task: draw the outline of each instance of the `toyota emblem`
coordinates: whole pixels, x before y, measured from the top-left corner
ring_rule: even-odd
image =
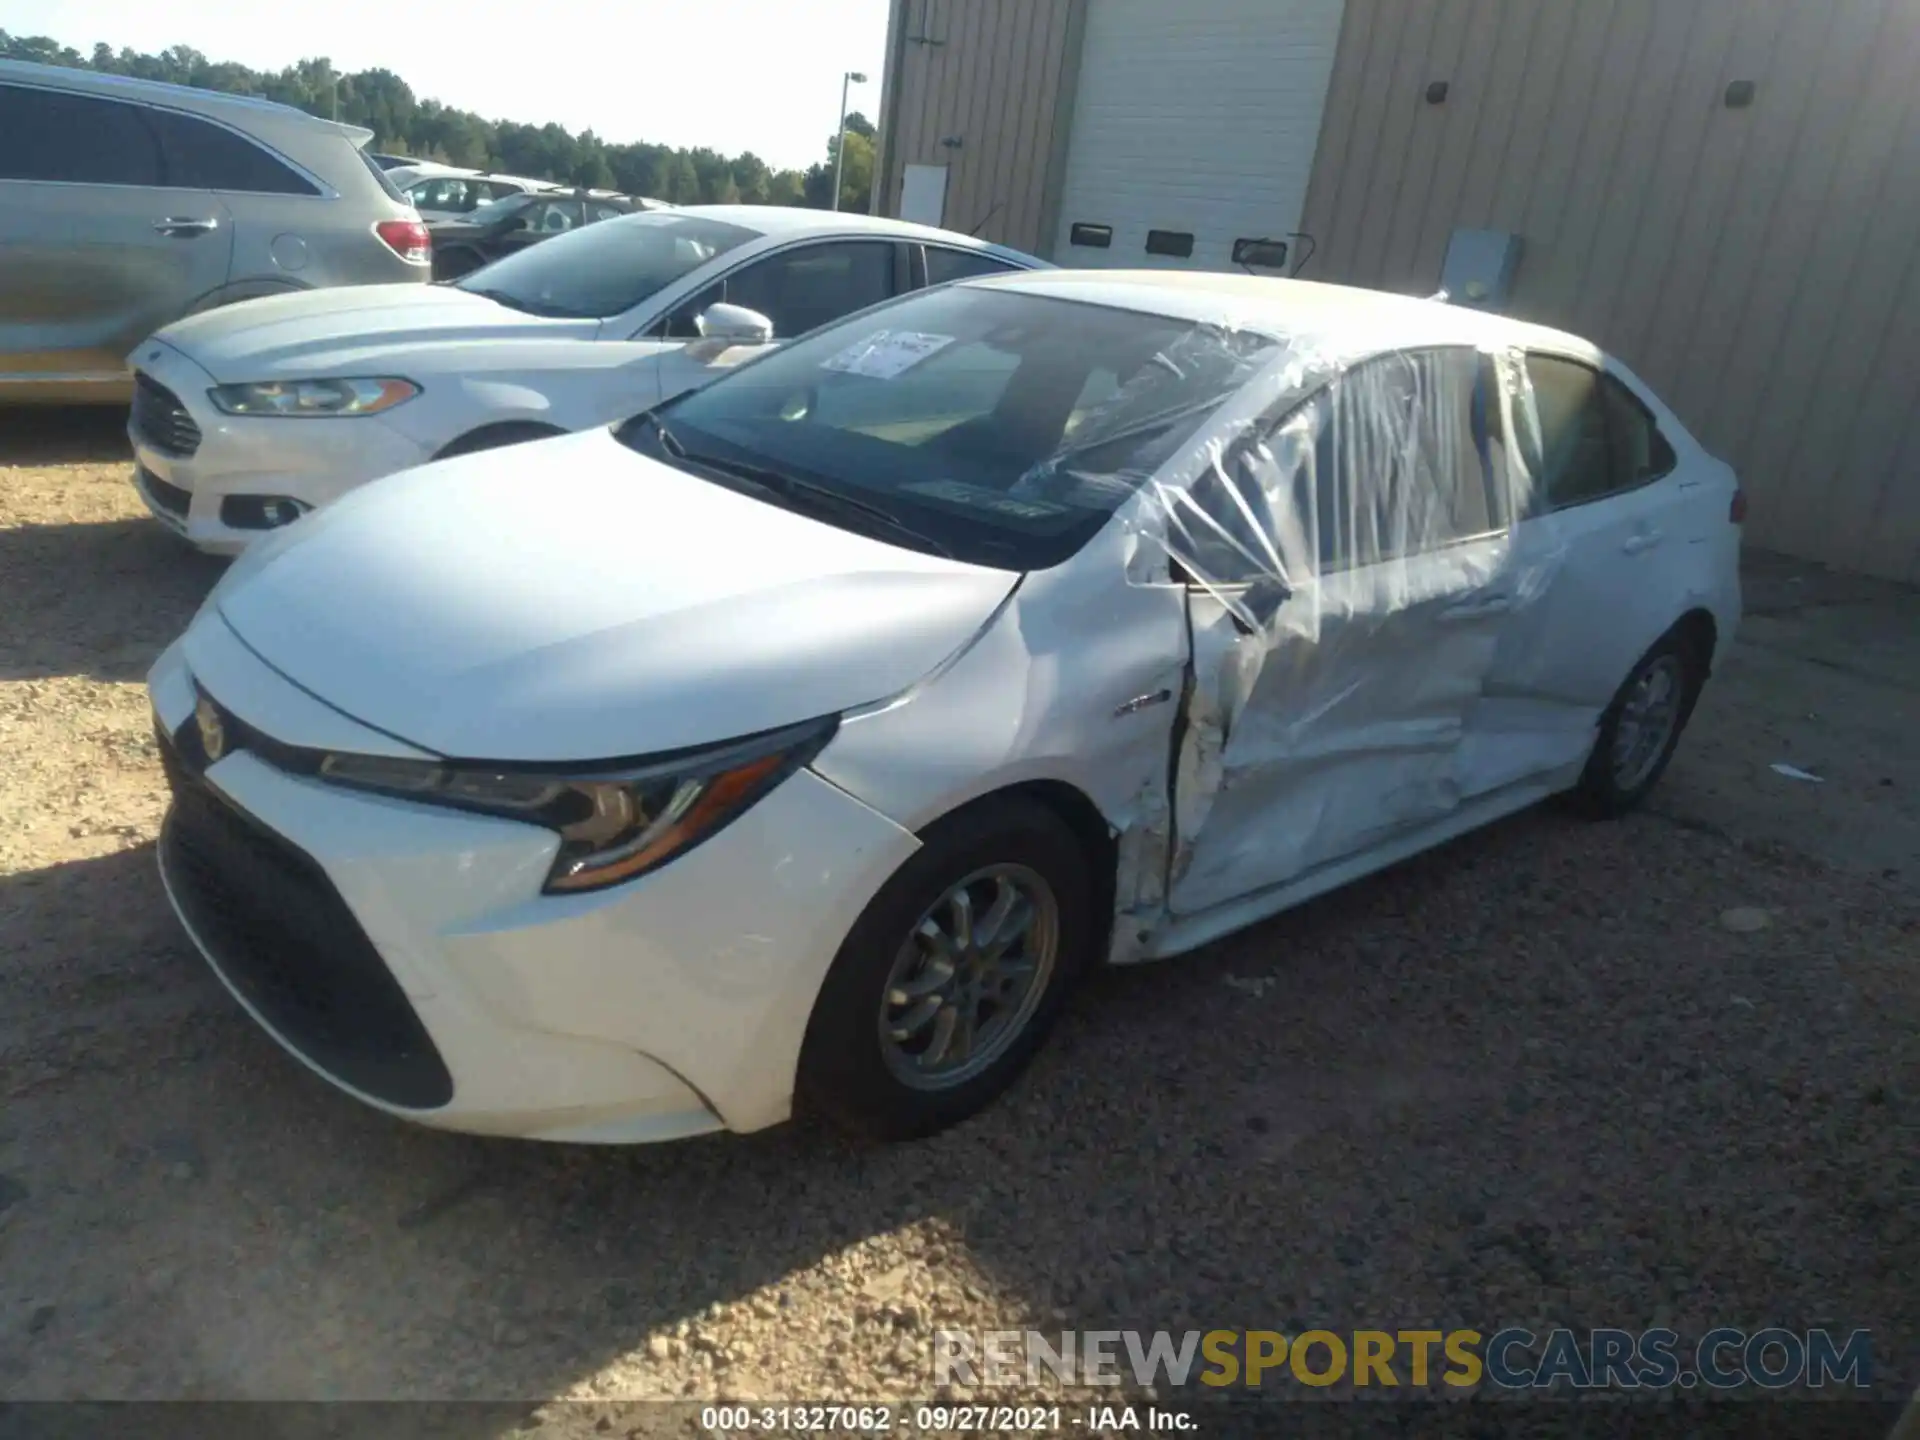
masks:
[[[201,696],[196,704],[195,717],[202,749],[208,765],[218,761],[225,753],[227,741],[223,723],[218,710],[208,697]]]

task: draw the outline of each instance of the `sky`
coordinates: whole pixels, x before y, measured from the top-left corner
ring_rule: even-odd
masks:
[[[0,28],[19,36],[46,35],[87,54],[97,41],[152,53],[182,43],[216,59],[274,71],[306,57],[328,56],[342,72],[385,67],[404,79],[418,95],[498,119],[593,130],[604,139],[708,147],[730,155],[749,149],[777,168],[802,167],[822,158],[838,122],[842,74],[862,71],[869,83],[852,87],[849,106],[877,119],[888,0],[466,0],[462,4],[335,0],[314,6],[252,5],[215,0],[0,0]]]

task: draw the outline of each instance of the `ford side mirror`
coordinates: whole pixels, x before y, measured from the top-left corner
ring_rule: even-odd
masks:
[[[728,345],[764,346],[772,341],[774,328],[772,321],[764,315],[746,307],[723,303],[715,303],[696,316],[695,327],[702,339],[723,342]]]

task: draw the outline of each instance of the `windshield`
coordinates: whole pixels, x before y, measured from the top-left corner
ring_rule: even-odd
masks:
[[[623,313],[715,257],[757,237],[757,231],[680,211],[648,213],[615,219],[565,233],[487,265],[458,281],[457,286],[532,314],[573,318],[604,318]]]
[[[626,424],[621,440],[679,468],[745,482],[776,500],[859,530],[879,511],[889,540],[995,568],[1025,570],[1057,565],[1083,546],[1142,481],[1178,452],[1223,402],[1246,382],[1277,347],[1272,337],[1158,315],[964,284],[919,294],[803,338]]]
[[[536,196],[516,193],[491,200],[480,205],[463,217],[464,223],[480,226],[489,225],[531,204]]]

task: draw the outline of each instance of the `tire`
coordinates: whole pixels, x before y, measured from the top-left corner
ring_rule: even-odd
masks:
[[[1669,632],[1638,661],[1603,714],[1592,752],[1580,780],[1568,797],[1578,811],[1595,818],[1614,818],[1637,806],[1662,777],[1693,710],[1705,678],[1705,660],[1683,633]],[[1636,718],[1636,709],[1655,692],[1659,692],[1663,675],[1670,689],[1664,694],[1672,709],[1660,719],[1660,739],[1646,736],[1643,745],[1635,748],[1633,726],[1647,722]],[[1623,736],[1628,756],[1622,756]]]
[[[1004,797],[977,803],[937,823],[922,836],[922,846],[878,892],[845,939],[816,1000],[801,1054],[796,1090],[800,1104],[866,1139],[889,1141],[929,1136],[977,1113],[1011,1084],[1043,1043],[1092,948],[1094,888],[1088,860],[1071,830],[1054,812],[1030,798]],[[986,929],[1005,887],[1015,892],[1010,915],[1032,920],[1000,958],[1006,973],[991,967],[993,933]],[[952,944],[961,930],[951,896],[956,886],[965,886],[976,924],[972,950]],[[1005,1001],[977,998],[967,1005],[970,960],[986,965],[986,983],[1005,986]],[[932,924],[942,939],[921,938],[925,924]],[[943,1028],[950,1037],[942,1054],[934,1053]],[[1023,962],[1033,967],[1023,986],[1018,970]],[[976,1041],[969,1056],[961,1043],[969,1032]],[[944,970],[949,978],[944,988],[930,991]],[[957,1017],[974,1014],[973,1027]]]
[[[532,422],[506,422],[475,430],[452,441],[435,454],[434,459],[450,458],[556,436],[567,433],[557,428]]]

